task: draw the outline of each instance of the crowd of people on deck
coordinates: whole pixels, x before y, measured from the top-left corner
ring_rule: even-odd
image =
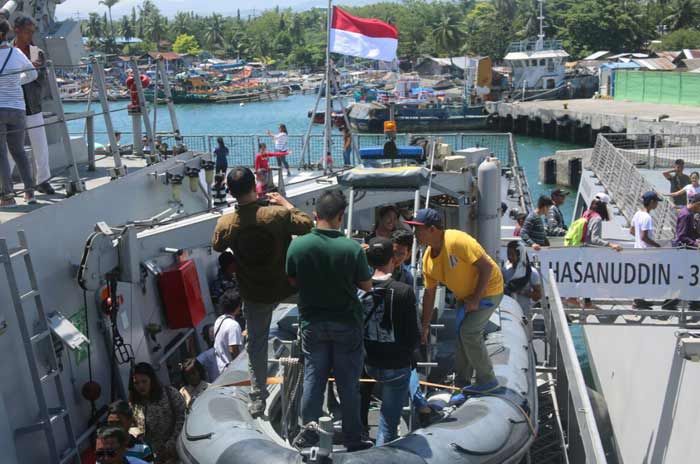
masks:
[[[516,218],[517,224],[514,231],[514,236],[519,236],[524,244],[536,251],[551,245],[549,237],[565,237],[564,244],[577,246],[582,245],[608,247],[618,252],[623,250],[623,245],[604,239],[603,234],[603,223],[610,220],[610,196],[603,192],[595,194],[590,204],[578,220],[567,227],[559,207],[564,203],[568,192],[559,189],[551,191],[551,196],[543,195],[538,198],[535,210],[527,215],[519,213]],[[669,193],[665,195],[672,200],[677,209],[675,236],[669,245],[678,248],[698,249],[700,245],[700,173],[694,172],[687,176],[684,172],[685,164],[683,159],[676,159],[673,164],[673,169],[663,172],[664,177],[669,181]],[[639,209],[630,220],[629,233],[633,238],[635,249],[656,248],[663,246],[658,241],[652,212],[664,201],[663,196],[654,191],[647,191],[639,198]],[[666,299],[661,304],[662,309],[677,311],[680,299]],[[652,303],[642,299],[635,299],[632,306],[636,309],[652,309]],[[700,310],[700,302],[691,301],[688,308],[693,311]],[[586,298],[583,302],[583,307],[591,308],[591,300]]]
[[[315,201],[314,218],[298,209],[279,193],[260,190],[261,170],[256,156],[256,170],[238,166],[230,170],[223,160],[228,149],[219,141],[216,184],[236,200],[236,210],[219,218],[212,239],[212,248],[219,253],[217,275],[210,285],[211,297],[220,316],[201,330],[208,348],[195,358],[186,359],[181,366],[183,384],[179,391],[160,383],[152,365],[142,362],[133,367],[129,385],[129,401],[117,401],[110,406],[107,423],[97,434],[96,453],[99,463],[136,462],[143,458],[160,463],[178,462],[174,446],[192,403],[245,348],[250,376],[249,411],[252,418],[264,417],[267,409],[268,339],[273,312],[280,302],[295,300],[299,310],[299,326],[304,373],[300,412],[303,428],[292,444],[300,449],[317,445],[320,439],[317,423],[322,413],[324,393],[335,396],[335,389],[327,387],[331,376],[340,402],[344,448],[354,452],[397,439],[402,410],[409,395],[423,427],[442,415],[423,396],[415,366],[417,347],[428,343],[438,284],[446,287],[456,300],[458,335],[455,348],[455,386],[465,389],[461,395],[493,393],[500,386],[485,344],[484,328],[505,294],[514,297],[528,317],[532,306],[542,298],[542,278],[528,256],[527,247],[537,250],[549,246],[551,236],[572,240],[576,228],[575,243],[621,250],[620,244],[604,239],[602,223],[610,220],[610,196],[598,192],[580,219],[567,226],[561,210],[569,192],[559,189],[540,197],[532,213],[516,215],[515,240],[508,242],[506,259],[501,268],[468,233],[446,228],[441,213],[428,207],[411,214],[391,204],[378,209],[376,225],[361,244],[340,232],[348,203],[341,190],[326,191]],[[685,177],[682,160],[677,161],[674,170],[665,174],[671,183],[671,198],[685,197],[679,212],[674,247],[698,248],[700,237],[700,196],[697,173]],[[651,213],[663,199],[655,191],[645,192],[629,229],[636,248],[658,247]],[[424,248],[422,266],[424,291],[421,311],[418,315],[413,272],[409,264],[414,238]],[[369,441],[369,412],[375,384],[381,384],[379,420],[375,442]],[[634,300],[636,308],[650,307],[644,300]],[[674,308],[678,300],[666,300],[663,308]],[[276,137],[276,150],[283,150],[285,141]],[[691,302],[691,309],[700,309],[698,302]],[[263,143],[259,153],[267,153]]]

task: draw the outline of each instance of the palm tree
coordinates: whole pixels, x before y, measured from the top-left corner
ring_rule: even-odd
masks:
[[[221,15],[215,13],[208,19],[205,31],[204,38],[207,45],[211,50],[218,45],[223,45],[224,41],[224,23]]]
[[[131,22],[128,16],[123,16],[120,22],[119,31],[122,37],[127,41],[134,36],[134,31]]]
[[[119,0],[101,0],[97,3],[104,5],[108,8],[109,19],[110,29],[112,39],[114,39],[114,29],[113,25],[111,12],[111,8],[119,2]]]
[[[91,40],[96,41],[102,37],[102,27],[100,18],[97,13],[90,13],[88,19],[86,27],[86,34]]]
[[[144,34],[146,34],[152,42],[154,42],[156,46],[156,50],[159,50],[160,40],[163,33],[164,29],[163,21],[161,16],[158,12],[154,12],[145,18],[144,24],[143,26],[144,30]]]
[[[191,27],[192,21],[190,14],[183,12],[177,12],[173,19],[172,24],[172,29],[175,35],[190,34]]]
[[[460,48],[461,42],[464,37],[463,26],[455,16],[449,15],[444,12],[432,32],[435,43],[450,56],[451,60],[454,51]]]

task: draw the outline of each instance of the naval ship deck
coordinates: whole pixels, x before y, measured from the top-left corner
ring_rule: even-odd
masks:
[[[590,164],[583,169],[573,220],[579,216],[599,191],[610,195],[613,215],[603,226],[603,237],[625,247],[620,253],[590,248],[591,261],[604,260],[651,265],[669,265],[680,277],[668,287],[660,287],[655,298],[650,296],[646,286],[638,282],[618,285],[617,290],[582,284],[574,293],[569,289],[564,296],[591,297],[593,309],[565,309],[570,322],[582,326],[592,377],[592,387],[599,393],[597,402],[603,405],[609,417],[608,425],[600,424],[601,436],[605,435],[615,452],[607,456],[608,462],[637,462],[660,463],[690,462],[700,451],[700,443],[694,438],[695,414],[700,405],[696,387],[700,382],[699,358],[692,353],[700,335],[697,313],[689,310],[689,300],[700,300],[697,286],[681,284],[689,276],[679,269],[691,268],[698,260],[691,257],[695,251],[672,249],[670,243],[674,236],[677,210],[668,196],[652,214],[655,226],[655,238],[663,248],[632,250],[634,242],[629,232],[630,220],[641,205],[641,195],[650,189],[662,194],[669,193],[670,184],[663,176],[663,172],[671,169],[676,159],[685,159],[686,175],[700,167],[700,138],[690,135],[608,134],[599,135]],[[645,297],[655,304],[652,310],[634,309],[633,299]],[[678,310],[664,310],[659,306],[673,298],[679,298]]]

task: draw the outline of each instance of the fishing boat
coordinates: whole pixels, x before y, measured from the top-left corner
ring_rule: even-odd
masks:
[[[565,66],[566,60],[570,55],[564,50],[561,40],[545,38],[543,0],[538,0],[539,8],[539,33],[536,39],[528,39],[511,43],[504,58],[504,62],[511,68],[511,79],[510,92],[506,92],[503,97],[508,99],[525,100],[548,100],[578,98],[590,98],[598,87],[598,79],[596,75],[568,73]]]
[[[414,132],[479,130],[486,126],[487,118],[482,105],[471,105],[471,96],[460,94],[449,96],[446,92],[429,87],[424,87],[417,76],[403,75],[397,82],[393,93],[374,92],[373,101],[362,101],[363,95],[356,96],[356,102],[350,105],[348,112],[348,119],[352,130],[362,133],[382,133],[384,122],[393,119],[400,131]]]

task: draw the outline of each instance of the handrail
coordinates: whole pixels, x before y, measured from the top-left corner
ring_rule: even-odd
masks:
[[[550,357],[562,362],[567,379],[566,383],[573,407],[574,415],[585,454],[586,463],[606,463],[607,461],[582,372],[578,359],[563,307],[553,271],[550,269],[544,282],[548,297],[544,312],[552,324],[546,329],[555,331],[550,339],[557,345],[550,348]],[[556,350],[560,356],[555,356]],[[571,440],[571,436],[566,437]]]
[[[591,160],[591,166],[594,173],[611,196],[613,201],[618,207],[627,220],[631,221],[632,217],[641,205],[641,196],[647,191],[654,190],[653,186],[644,178],[637,168],[623,152],[621,148],[616,147],[606,135],[599,133]],[[665,240],[673,239],[675,232],[675,223],[676,217],[675,208],[669,199],[665,198],[651,214],[654,219],[655,227],[658,232],[658,238]]]

